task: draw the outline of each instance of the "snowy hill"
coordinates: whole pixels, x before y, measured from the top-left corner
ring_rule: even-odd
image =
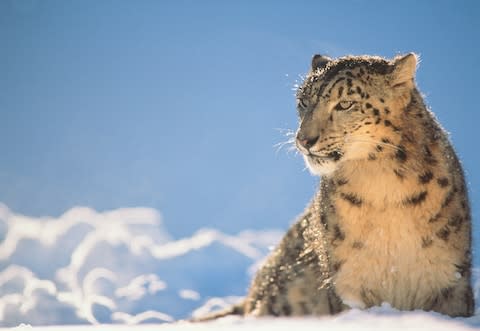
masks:
[[[100,213],[85,207],[74,208],[57,218],[35,218],[17,214],[0,203],[0,327],[14,327],[24,323],[29,325],[16,328],[42,330],[41,325],[83,325],[76,327],[70,326],[67,330],[123,330],[122,325],[133,325],[145,323],[157,323],[155,327],[147,325],[136,326],[135,330],[161,330],[270,329],[282,330],[298,327],[304,330],[324,328],[339,330],[357,330],[379,328],[393,330],[414,329],[420,326],[433,330],[467,330],[480,328],[480,314],[468,319],[453,319],[433,313],[417,312],[399,312],[386,307],[375,308],[365,312],[354,310],[338,316],[315,319],[249,319],[229,318],[206,324],[172,323],[159,327],[158,323],[168,322],[203,314],[236,301],[246,292],[251,276],[262,259],[281,237],[282,231],[247,231],[234,235],[228,235],[212,229],[202,229],[187,238],[173,240],[168,233],[158,211],[146,208],[133,208],[119,209]],[[476,280],[475,295],[479,295],[480,283]]]

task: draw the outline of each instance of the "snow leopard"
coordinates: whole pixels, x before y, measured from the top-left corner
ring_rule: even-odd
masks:
[[[353,308],[365,309],[385,303],[398,310],[417,310],[433,311],[452,316],[471,316],[475,310],[471,282],[471,215],[467,189],[461,164],[444,129],[426,105],[415,81],[418,55],[410,53],[390,59],[373,56],[347,56],[334,59],[320,55],[313,56],[310,70],[296,92],[299,125],[294,141],[311,173],[320,177],[320,187],[305,210],[297,219],[257,273],[243,302],[224,311],[199,319],[206,320],[232,314],[251,316],[282,316],[331,315]]]

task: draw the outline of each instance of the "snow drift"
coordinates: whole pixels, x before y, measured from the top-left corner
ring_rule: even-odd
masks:
[[[281,234],[277,231],[253,232],[248,231],[232,236],[213,230],[200,230],[188,238],[172,240],[163,226],[160,215],[156,210],[145,208],[127,208],[100,213],[85,207],[73,208],[58,218],[33,218],[13,213],[4,204],[0,207],[0,326],[14,326],[25,322],[33,325],[118,323],[135,324],[146,321],[169,322],[182,318],[187,318],[206,301],[208,308],[220,307],[235,299],[223,298],[228,294],[242,295],[247,288],[250,276],[246,271],[268,252],[268,248],[277,242]]]

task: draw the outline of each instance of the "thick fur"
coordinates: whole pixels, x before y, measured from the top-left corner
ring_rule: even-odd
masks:
[[[419,309],[438,312],[452,316],[469,316],[473,314],[474,304],[471,286],[471,218],[466,186],[461,165],[445,133],[431,112],[427,109],[414,81],[417,59],[415,54],[408,55],[390,60],[367,56],[350,56],[333,60],[318,55],[313,58],[311,71],[297,93],[300,126],[297,133],[297,145],[312,173],[321,176],[320,189],[304,213],[294,224],[256,276],[245,300],[233,313],[259,316],[268,315],[315,315],[334,314],[350,307],[366,308],[386,303],[400,310]]]

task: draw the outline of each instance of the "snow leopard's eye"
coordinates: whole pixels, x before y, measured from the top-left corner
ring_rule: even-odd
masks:
[[[297,99],[297,106],[303,110],[304,110],[308,107],[307,106],[306,102],[302,99]]]
[[[300,115],[304,114],[307,110],[308,109],[308,105],[304,100],[299,98],[298,100],[297,98],[297,108],[299,115]]]
[[[340,111],[347,110],[351,108],[355,103],[354,101],[340,101],[335,107],[334,109]]]

